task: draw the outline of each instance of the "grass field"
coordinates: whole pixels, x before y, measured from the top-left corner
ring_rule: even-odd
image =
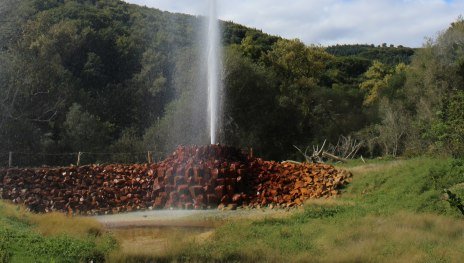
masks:
[[[105,231],[99,223],[93,219],[77,217],[74,218],[65,216],[64,214],[54,213],[44,215],[32,214],[19,207],[0,201],[0,262],[16,262],[20,263],[37,262],[89,262],[92,260],[95,262],[103,262],[109,251],[115,248],[117,244],[115,239],[111,235],[105,234]]]
[[[192,235],[188,238],[179,234],[172,237],[168,247],[161,251],[154,251],[142,246],[138,249],[139,257],[129,253],[116,252],[110,259],[117,262],[188,261],[198,262],[213,261],[236,262],[405,262],[461,262],[464,257],[464,217],[444,199],[442,188],[454,189],[462,195],[461,185],[464,180],[464,166],[462,162],[423,158],[407,160],[372,161],[368,164],[352,163],[342,166],[354,173],[353,181],[343,192],[342,196],[336,199],[310,201],[301,209],[290,212],[288,216],[275,218],[271,216],[257,220],[234,220],[219,227],[206,239],[202,240]]]
[[[353,172],[353,181],[342,191],[342,195],[335,199],[309,201],[301,208],[284,213],[270,213],[264,217],[234,217],[228,220],[221,219],[214,230],[180,229],[173,228],[157,229],[127,229],[113,230],[110,237],[94,220],[82,218],[68,218],[62,215],[32,215],[14,206],[0,203],[0,257],[5,263],[9,259],[13,262],[84,262],[91,258],[113,262],[170,262],[174,261],[203,262],[219,261],[224,262],[393,262],[461,262],[464,257],[464,216],[444,198],[443,189],[450,189],[459,196],[464,197],[464,161],[443,159],[418,158],[407,160],[375,160],[364,164],[356,161],[339,167]],[[118,240],[119,250],[116,246],[113,237]]]

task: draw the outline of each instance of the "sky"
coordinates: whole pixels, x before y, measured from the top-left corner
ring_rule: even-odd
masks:
[[[251,27],[263,30],[263,32],[292,39],[297,38],[308,44],[319,44],[324,46],[338,44],[374,44],[379,45],[383,43],[413,47],[421,47],[426,38],[435,37],[440,31],[444,30],[464,12],[464,0],[286,0],[217,0],[219,7],[218,13],[221,20],[231,21]],[[207,0],[124,0],[127,2],[156,8],[166,11],[199,15],[205,15],[207,10]]]

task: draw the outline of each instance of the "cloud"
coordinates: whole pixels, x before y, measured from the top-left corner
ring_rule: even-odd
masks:
[[[236,22],[251,27],[261,29],[267,33],[278,35],[288,38],[298,38],[308,44],[318,44],[327,45],[348,43],[391,44],[416,47],[421,46],[425,37],[434,37],[438,32],[447,28],[464,10],[464,0],[340,0],[293,0],[289,1],[275,0],[218,0],[220,8],[219,15],[221,19]],[[169,11],[199,15],[203,14],[206,9],[207,0],[127,0],[125,1]]]

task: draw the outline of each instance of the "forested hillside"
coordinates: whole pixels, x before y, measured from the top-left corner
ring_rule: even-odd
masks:
[[[392,45],[387,46],[387,44],[385,43],[380,46],[368,45],[337,45],[326,48],[326,51],[331,54],[337,56],[346,57],[354,57],[363,58],[369,60],[377,60],[385,64],[392,66],[401,63],[409,64],[411,62],[411,58],[414,53],[414,49],[402,46],[401,45],[396,47]]]
[[[169,13],[112,0],[27,0],[23,1],[3,0],[0,7],[0,48],[0,152],[12,151],[57,153],[83,151],[92,152],[134,152],[152,150],[159,155],[167,154],[178,144],[207,144],[206,101],[201,52],[201,28],[204,22],[201,17]],[[300,40],[287,40],[229,22],[223,22],[224,66],[224,100],[221,142],[240,147],[253,147],[258,154],[267,158],[282,159],[296,156],[294,145],[302,147],[327,140],[335,144],[341,135],[355,137],[364,142],[363,154],[382,155],[417,154],[425,151],[456,154],[463,154],[463,114],[464,22],[458,21],[439,37],[418,50],[402,47],[359,45],[325,47],[304,45]]]

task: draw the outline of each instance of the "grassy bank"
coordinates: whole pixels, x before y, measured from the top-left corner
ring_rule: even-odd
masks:
[[[0,262],[88,262],[93,260],[93,262],[103,262],[107,253],[116,246],[115,240],[110,236],[104,233],[104,230],[100,224],[92,219],[79,217],[71,218],[62,214],[54,213],[43,215],[33,214],[29,213],[22,208],[0,201]]]
[[[286,217],[275,218],[271,217],[260,220],[235,220],[218,228],[211,237],[201,242],[196,240],[176,238],[165,251],[141,258],[118,254],[118,262],[141,262],[155,259],[159,261],[235,261],[254,262],[258,261],[277,262],[299,261],[304,262],[460,262],[464,256],[464,225],[463,216],[444,199],[442,187],[451,188],[459,192],[460,186],[464,180],[464,164],[455,161],[420,158],[419,159],[392,161],[377,161],[371,164],[349,164],[345,167],[353,172],[354,176],[353,182],[343,191],[343,195],[338,199],[313,201],[306,204],[304,208],[291,213]]]

